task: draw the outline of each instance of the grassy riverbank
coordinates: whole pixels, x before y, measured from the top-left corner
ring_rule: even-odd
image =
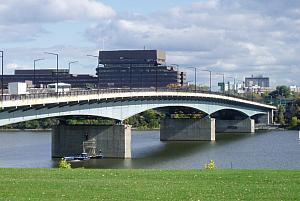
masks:
[[[300,171],[294,170],[222,170],[212,171],[190,170],[98,170],[76,169],[71,170],[49,169],[0,169],[0,200],[104,200],[273,200],[295,200],[299,199],[300,185]]]

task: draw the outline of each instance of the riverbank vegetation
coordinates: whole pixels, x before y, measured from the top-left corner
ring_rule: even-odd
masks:
[[[124,200],[196,200],[251,200],[255,201],[260,200],[298,200],[300,189],[300,170],[216,170],[212,171],[200,170],[104,170],[70,169],[66,170],[58,169],[0,169],[0,196],[1,200]]]

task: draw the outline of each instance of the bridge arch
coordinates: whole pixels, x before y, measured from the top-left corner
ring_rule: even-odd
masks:
[[[70,104],[51,106],[35,107],[23,109],[21,108],[14,111],[5,111],[1,113],[0,120],[0,126],[15,123],[37,119],[49,118],[50,117],[73,116],[96,116],[114,119],[122,121],[130,117],[145,111],[152,109],[167,107],[185,107],[194,109],[210,115],[218,111],[226,109],[240,111],[250,117],[254,115],[263,113],[267,114],[267,112],[257,109],[240,105],[235,105],[228,103],[193,100],[181,100],[177,99],[173,100],[172,99],[164,100],[152,100],[134,99],[132,100],[121,101],[99,102],[87,102],[74,104]]]
[[[210,116],[216,119],[229,120],[238,120],[245,119],[249,118],[249,115],[244,112],[244,111],[236,109],[221,109],[211,114]]]

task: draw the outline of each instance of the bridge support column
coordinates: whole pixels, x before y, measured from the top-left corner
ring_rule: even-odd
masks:
[[[85,145],[89,144],[89,147],[85,147],[86,149],[89,148],[90,150],[84,150],[87,152],[91,151],[91,146],[93,146],[93,148],[96,153],[101,150],[104,157],[111,158],[131,158],[131,126],[127,125],[98,126],[96,125],[60,125],[53,128],[52,135],[52,157],[60,157],[74,155],[82,153]],[[88,142],[84,145],[83,144],[84,142]]]
[[[160,126],[160,140],[163,141],[215,141],[215,119],[211,118],[195,119],[171,119],[167,118],[167,119],[162,120]]]
[[[245,119],[243,120],[216,120],[216,132],[219,133],[255,133],[255,121],[252,119]]]
[[[268,112],[269,122],[269,124],[274,124],[274,110],[272,110]]]

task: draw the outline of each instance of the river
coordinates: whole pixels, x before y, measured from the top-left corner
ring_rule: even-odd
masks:
[[[76,162],[72,163],[72,167],[98,168],[113,168],[174,169],[197,169],[201,168],[210,160],[214,160],[218,168],[269,169],[300,169],[300,144],[298,131],[274,131],[257,133],[253,135],[249,134],[228,134],[218,135],[216,142],[161,142],[159,139],[159,131],[133,131],[132,138],[132,159],[101,159],[82,162]],[[0,167],[5,168],[11,167],[16,168],[46,168],[57,167],[57,160],[51,159],[51,132],[32,132],[21,131],[17,132],[0,132]]]

